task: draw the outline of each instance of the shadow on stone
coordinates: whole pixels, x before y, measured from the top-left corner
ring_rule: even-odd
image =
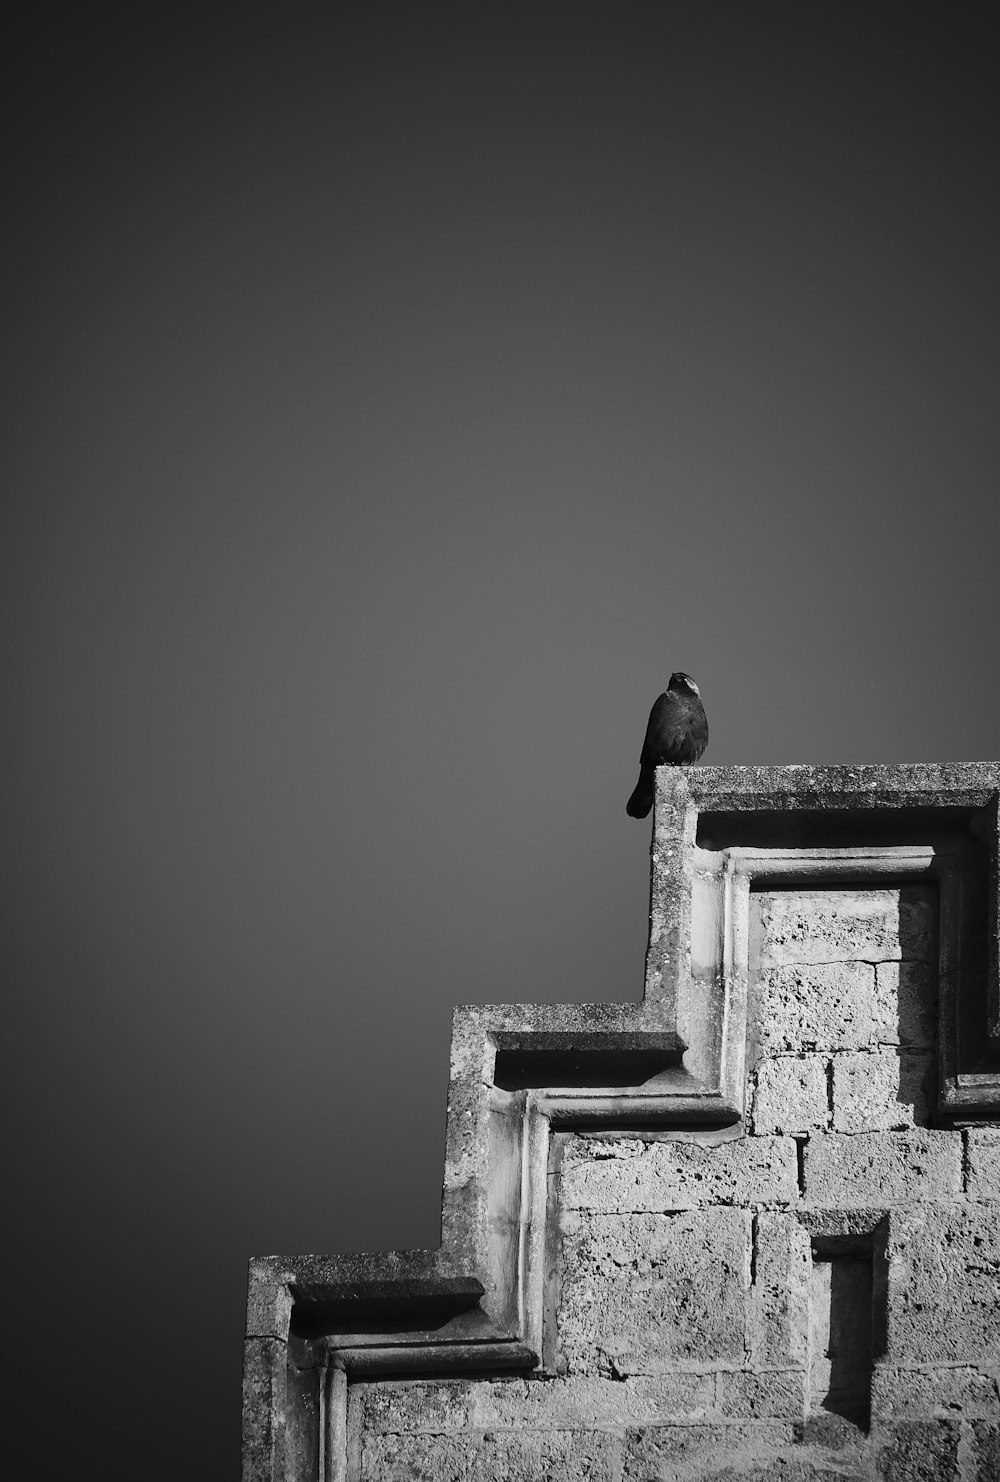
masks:
[[[838,1417],[867,1432],[871,1415],[871,1386],[874,1360],[884,1341],[884,1282],[874,1280],[875,1255],[873,1234],[864,1235],[820,1237],[813,1240],[810,1288],[810,1329],[809,1412],[814,1415],[823,1412]]]
[[[580,1050],[565,1051],[497,1050],[493,1083],[506,1091],[548,1086],[599,1087],[637,1087],[677,1065],[678,1055],[673,1051],[636,1049],[618,1050],[599,1049],[594,1051]]]

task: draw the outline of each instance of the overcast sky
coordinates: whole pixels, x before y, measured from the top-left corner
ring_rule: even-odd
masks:
[[[107,1482],[237,1476],[245,1263],[250,1254],[436,1244],[450,1012],[454,1002],[638,999],[647,927],[649,825],[625,817],[649,705],[676,667],[699,680],[712,728],[705,764],[986,759],[1000,756],[996,507],[1000,461],[1000,119],[986,8],[677,3],[235,6],[25,6],[7,41],[3,416],[7,1015],[15,1170],[8,1347],[24,1341],[22,1434],[39,1477],[99,1454]]]

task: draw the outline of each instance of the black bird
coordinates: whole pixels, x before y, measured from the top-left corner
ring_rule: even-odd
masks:
[[[680,765],[696,762],[705,751],[708,741],[708,725],[698,686],[689,675],[679,671],[672,674],[666,691],[659,696],[652,707],[640,756],[640,772],[637,784],[626,805],[626,811],[631,817],[644,818],[649,814],[653,804],[656,766],[664,763]]]

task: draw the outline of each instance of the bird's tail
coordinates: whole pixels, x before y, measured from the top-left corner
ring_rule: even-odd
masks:
[[[638,781],[626,805],[626,811],[629,816],[636,818],[645,818],[651,810],[654,796],[655,774],[652,768],[641,767]]]

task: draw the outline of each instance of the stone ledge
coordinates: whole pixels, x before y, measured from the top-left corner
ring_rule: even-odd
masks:
[[[980,807],[995,799],[1000,791],[1000,766],[994,762],[960,762],[952,763],[929,763],[812,765],[804,764],[685,768],[686,783],[697,806],[704,811],[760,811],[765,800],[769,807],[802,810],[896,808],[946,800],[949,806]],[[660,768],[657,775],[658,782],[670,769]]]

